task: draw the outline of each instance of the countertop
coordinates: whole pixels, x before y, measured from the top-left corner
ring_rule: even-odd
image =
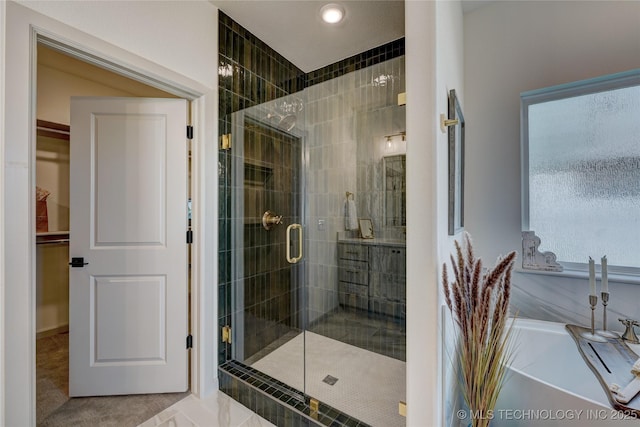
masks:
[[[381,246],[402,247],[402,248],[406,247],[406,241],[402,240],[395,239],[375,238],[371,239],[355,238],[342,238],[338,240],[338,243],[344,243],[365,245],[376,246]]]

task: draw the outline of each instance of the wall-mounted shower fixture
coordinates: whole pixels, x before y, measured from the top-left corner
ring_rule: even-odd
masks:
[[[263,226],[266,230],[269,230],[275,226],[276,225],[281,224],[283,216],[281,215],[276,215],[272,212],[268,210],[263,214],[262,220],[262,224]]]
[[[296,114],[303,110],[304,106],[303,100],[298,98],[293,98],[291,99],[279,101],[275,103],[272,111],[267,114],[267,119],[270,120],[275,119],[277,122],[277,126],[289,132],[295,127],[297,120],[297,116]]]
[[[278,120],[277,126],[281,128],[286,130],[287,132],[292,130],[295,127],[297,119],[296,115],[292,114],[282,115],[275,112],[267,113],[267,119],[271,120],[274,118]]]

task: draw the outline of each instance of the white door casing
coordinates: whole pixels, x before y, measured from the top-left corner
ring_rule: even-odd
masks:
[[[186,391],[188,387],[188,352],[185,344],[188,331],[188,255],[185,234],[187,227],[187,101],[179,99],[117,98],[73,97],[71,102],[70,257],[84,257],[84,267],[70,267],[70,333],[69,356],[70,369],[69,396],[84,396],[172,392]]]

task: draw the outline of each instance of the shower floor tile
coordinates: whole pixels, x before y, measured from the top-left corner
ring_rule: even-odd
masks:
[[[405,380],[406,372],[405,362],[307,331],[299,335],[251,366],[331,406],[375,427],[400,427],[405,425],[405,419],[398,414],[398,403],[406,400]],[[323,381],[327,375],[339,379],[333,386]]]

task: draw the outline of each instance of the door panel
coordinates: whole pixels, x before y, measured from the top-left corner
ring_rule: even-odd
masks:
[[[187,107],[186,100],[129,98],[73,98],[71,105],[70,257],[84,257],[85,266],[70,268],[70,396],[176,392],[188,389],[188,352],[185,347],[188,330],[188,262],[185,235],[187,227],[187,149],[186,137]]]
[[[95,129],[92,148],[95,167],[92,171],[93,192],[95,196],[95,225],[93,232],[95,246],[165,246],[166,213],[166,203],[167,183],[165,167],[167,156],[166,116],[152,114],[135,116],[95,114],[93,118]]]
[[[125,365],[139,364],[149,362],[166,362],[166,345],[165,341],[166,331],[166,281],[164,276],[148,277],[115,277],[92,277],[93,284],[90,302],[90,320],[93,330],[91,347],[94,351],[92,365],[119,363]],[[111,312],[112,307],[121,307],[122,311],[132,316],[114,316]]]

